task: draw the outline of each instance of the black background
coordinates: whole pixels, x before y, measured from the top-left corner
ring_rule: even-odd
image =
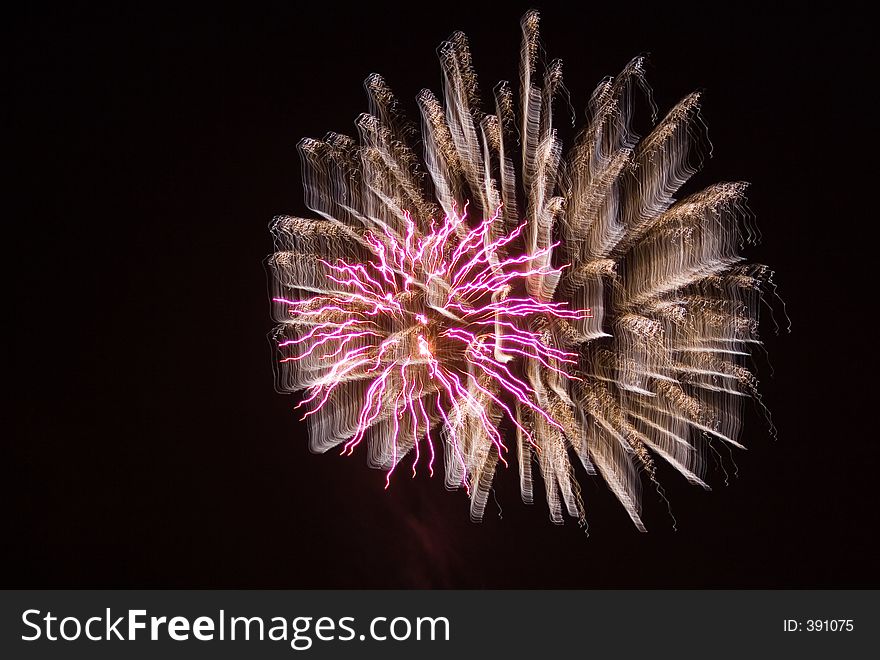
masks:
[[[867,18],[841,4],[809,9],[810,3],[758,8],[729,3],[690,7],[612,3],[543,3],[543,35],[550,55],[564,58],[566,82],[579,118],[594,85],[638,54],[651,51],[649,77],[661,112],[695,87],[705,90],[704,114],[715,154],[687,190],[719,180],[751,180],[750,203],[765,238],[745,255],[773,267],[793,328],[778,335],[768,314],[762,323],[769,358],[755,357],[765,400],[774,417],[778,440],[756,409],[748,413],[742,439],[750,450],[727,457],[708,477],[711,493],[689,486],[669,469],[662,474],[677,526],[654,491],[645,488],[647,534],[638,533],[601,482],[585,480],[589,536],[573,522],[552,526],[542,499],[529,508],[519,500],[516,467],[500,473],[482,525],[469,522],[466,495],[445,492],[441,479],[397,479],[386,493],[383,473],[367,469],[364,456],[311,455],[291,397],[274,393],[265,257],[272,249],[267,225],[275,213],[305,214],[295,144],[304,136],[321,137],[328,129],[352,134],[354,118],[367,108],[361,82],[372,70],[382,73],[415,117],[414,95],[424,86],[440,91],[435,47],[456,28],[468,33],[484,90],[517,74],[520,16],[529,5],[514,3],[313,4],[283,3],[183,10],[150,2],[122,10],[33,4],[6,19],[8,131],[4,260],[12,266],[5,377],[7,498],[2,585],[12,587],[878,587],[875,417],[872,381],[876,268],[871,154],[866,149],[874,121],[873,76],[865,73],[872,36]]]

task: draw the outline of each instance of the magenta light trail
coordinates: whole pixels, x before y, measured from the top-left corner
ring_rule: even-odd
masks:
[[[293,353],[281,361],[299,361],[312,356],[333,362],[328,374],[310,387],[300,406],[309,407],[306,417],[320,411],[344,378],[370,380],[352,437],[344,446],[343,453],[352,454],[378,417],[390,417],[394,426],[391,463],[386,480],[387,489],[398,456],[414,450],[413,477],[422,453],[422,441],[429,446],[428,471],[433,474],[434,448],[429,431],[448,409],[456,420],[475,415],[485,434],[492,439],[500,460],[506,465],[506,447],[486,406],[497,405],[537,449],[531,434],[518,420],[503,399],[510,398],[561,430],[561,425],[537,403],[534,391],[504,365],[516,356],[532,359],[565,378],[573,378],[557,366],[561,362],[576,363],[577,354],[564,352],[547,345],[539,333],[522,330],[535,315],[569,319],[590,318],[590,309],[570,310],[565,303],[544,302],[528,297],[509,297],[516,286],[530,276],[560,273],[564,268],[530,267],[528,263],[550,252],[550,247],[533,255],[499,258],[500,251],[521,233],[524,223],[512,231],[492,239],[491,228],[499,221],[497,212],[468,232],[467,213],[446,215],[441,225],[426,236],[415,239],[415,224],[405,213],[407,232],[402,240],[387,229],[379,235],[367,231],[363,237],[372,254],[362,263],[349,263],[340,257],[334,264],[319,258],[327,279],[340,290],[295,301],[275,297],[275,302],[289,306],[290,318],[314,318],[313,327],[299,339],[279,341],[278,346]],[[387,315],[390,329],[380,333],[374,317]],[[403,428],[412,440],[412,446],[399,447]],[[463,453],[455,434],[449,436],[455,455]],[[467,486],[467,470],[462,466],[462,485]],[[389,407],[385,392],[395,392]]]

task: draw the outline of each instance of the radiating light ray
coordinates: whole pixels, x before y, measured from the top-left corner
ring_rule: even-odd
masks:
[[[438,408],[457,408],[463,399],[474,415],[504,464],[507,449],[488,408],[495,406],[509,417],[536,448],[537,443],[504,402],[481,378],[488,377],[498,391],[510,396],[558,429],[564,428],[536,403],[528,385],[495,357],[495,348],[536,360],[563,378],[575,378],[549,361],[576,363],[577,354],[566,353],[544,344],[540,334],[521,330],[521,325],[537,315],[571,318],[588,318],[590,310],[570,310],[565,302],[547,303],[524,297],[497,296],[509,289],[509,282],[538,272],[521,266],[529,261],[528,256],[497,258],[500,251],[518,235],[522,226],[487,241],[488,232],[499,216],[498,211],[459,238],[466,223],[465,212],[446,217],[439,227],[433,222],[429,233],[417,237],[414,223],[407,216],[407,230],[402,243],[390,232],[364,234],[372,251],[364,262],[351,263],[339,256],[332,262],[319,258],[326,280],[340,286],[338,290],[296,301],[278,296],[275,301],[289,306],[292,317],[307,309],[307,314],[318,317],[314,326],[299,337],[278,342],[279,349],[295,350],[297,354],[281,358],[281,363],[298,362],[319,354],[320,360],[335,359],[328,376],[312,383],[302,404],[311,404],[304,416],[317,415],[343,379],[356,375],[373,381],[363,398],[356,428],[342,452],[351,454],[381,414],[387,392],[391,394],[391,450],[386,487],[400,458],[399,435],[411,437],[415,457],[411,468],[415,477],[421,453],[419,430],[421,424],[432,459],[428,470],[433,473],[434,446],[429,432],[433,424],[422,401],[426,393],[438,391]],[[457,314],[436,314],[437,308],[426,306],[423,294],[411,295],[410,284],[427,284],[427,273],[433,281],[453,282],[446,295],[446,306]],[[380,332],[381,322],[356,317],[364,315],[386,318],[392,328],[396,321],[419,324],[424,330],[407,337]],[[349,344],[357,340],[380,340],[342,353]],[[330,312],[342,312],[349,320],[320,319]],[[454,339],[435,351],[431,344],[440,338]],[[390,351],[394,344],[405,344],[400,351]],[[394,254],[394,269],[389,265],[388,254]],[[450,434],[450,441],[455,445],[458,434]],[[492,325],[492,333],[480,326]],[[455,446],[456,456],[464,453]],[[460,327],[450,317],[460,319]]]

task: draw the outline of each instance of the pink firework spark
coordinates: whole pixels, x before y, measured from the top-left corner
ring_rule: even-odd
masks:
[[[278,297],[273,301],[288,306],[288,315],[306,329],[298,338],[281,340],[277,345],[291,353],[281,363],[311,359],[330,363],[330,368],[307,389],[307,395],[297,407],[308,407],[305,418],[320,412],[343,383],[368,381],[351,438],[344,444],[343,452],[351,455],[377,421],[391,420],[392,429],[386,489],[400,457],[413,450],[412,475],[416,475],[424,441],[428,448],[428,472],[434,474],[435,450],[430,431],[442,419],[450,449],[460,465],[461,484],[468,488],[468,469],[458,431],[467,419],[475,419],[505,465],[507,450],[495,419],[500,409],[534,447],[538,448],[530,432],[508,406],[511,401],[563,431],[561,424],[538,403],[538,395],[509,365],[518,358],[532,359],[566,379],[577,379],[559,366],[577,363],[577,355],[549,346],[541,332],[526,330],[532,317],[579,319],[592,317],[589,309],[570,310],[567,304],[541,301],[524,293],[526,278],[560,274],[566,266],[553,267],[544,260],[555,244],[529,255],[504,256],[505,248],[519,237],[526,223],[492,238],[499,221],[499,211],[472,228],[468,227],[466,208],[461,214],[449,213],[438,228],[432,221],[429,233],[420,236],[409,214],[405,214],[406,234],[401,238],[386,227],[381,233],[365,232],[363,238],[369,256],[361,262],[317,260],[331,289],[296,301]]]

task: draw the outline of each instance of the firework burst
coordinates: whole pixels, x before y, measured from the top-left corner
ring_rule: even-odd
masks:
[[[640,529],[640,472],[656,484],[654,458],[661,457],[693,483],[702,485],[702,454],[713,438],[738,447],[740,399],[754,392],[755,378],[740,362],[757,339],[757,302],[765,268],[741,264],[736,247],[751,234],[740,230],[745,184],[720,184],[676,202],[673,194],[697,170],[703,130],[696,93],[685,98],[640,142],[629,126],[633,97],[644,84],[642,59],[632,60],[618,77],[603,81],[589,100],[589,121],[566,156],[553,127],[554,100],[562,88],[562,64],[549,61],[539,78],[538,16],[532,12],[524,18],[518,114],[510,86],[503,82],[494,88],[494,114],[483,113],[466,38],[458,33],[440,47],[445,103],[424,90],[418,98],[422,121],[423,163],[410,148],[416,131],[399,116],[393,94],[379,75],[366,80],[371,112],[357,119],[358,141],[338,134],[300,143],[307,203],[319,219],[277,218],[273,225],[277,248],[272,260],[280,387],[286,391],[306,390],[302,403],[314,452],[341,446],[346,455],[366,443],[371,466],[387,470],[386,487],[406,456],[413,477],[421,466],[432,476],[441,458],[447,486],[469,492],[472,518],[481,519],[496,468],[512,461],[501,420],[507,419],[515,442],[523,499],[533,500],[533,462],[540,467],[552,520],[561,522],[563,509],[582,521],[584,508],[570,458],[577,458],[590,474],[600,473]]]

